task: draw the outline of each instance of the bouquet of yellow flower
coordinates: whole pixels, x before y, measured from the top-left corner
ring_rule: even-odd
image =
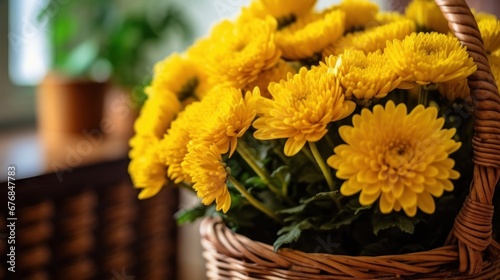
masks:
[[[177,216],[180,224],[205,216],[217,216],[230,228],[239,233],[274,246],[275,250],[286,247],[308,252],[350,255],[385,255],[430,250],[443,244],[468,193],[473,167],[473,110],[467,78],[478,69],[466,48],[449,30],[448,23],[433,0],[413,0],[403,14],[380,11],[376,4],[362,0],[347,0],[321,11],[314,9],[316,0],[253,0],[234,20],[225,20],[215,25],[209,35],[197,41],[183,53],[171,55],[154,66],[154,78],[146,90],[148,98],[135,125],[135,135],[131,140],[129,173],[136,187],[141,189],[139,199],[151,197],[166,185],[182,187],[195,192],[202,202],[197,207],[180,211]],[[495,80],[500,80],[500,21],[491,14],[475,13]],[[318,238],[333,240],[337,246],[318,247]]]

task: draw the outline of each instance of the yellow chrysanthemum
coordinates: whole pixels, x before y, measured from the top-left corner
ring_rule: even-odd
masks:
[[[181,166],[182,161],[187,153],[187,145],[193,138],[192,134],[198,127],[200,120],[203,116],[203,110],[209,110],[201,105],[201,102],[194,102],[187,106],[172,123],[171,127],[160,142],[159,151],[161,161],[168,166],[167,176],[176,183],[185,182],[191,182],[191,178],[185,173]]]
[[[275,33],[277,25],[276,20],[270,16],[263,19],[253,19],[248,21],[235,23],[228,21],[224,21],[215,26],[209,37],[200,41],[188,51],[188,54],[205,67],[208,75],[208,83],[214,85],[221,85],[242,88],[248,84],[255,81],[261,72],[271,68],[280,60],[281,52],[275,44]]]
[[[445,34],[449,32],[448,22],[437,5],[434,0],[414,0],[406,7],[405,15],[409,18],[415,21],[419,27],[423,28],[427,31],[434,31]]]
[[[360,192],[359,201],[362,205],[372,205],[379,198],[379,206],[382,213],[387,213],[403,210],[410,217],[415,216],[417,208],[425,213],[432,214],[435,210],[435,205],[433,197],[440,197],[444,191],[453,191],[453,185],[450,179],[459,179],[459,173],[453,169],[454,161],[448,157],[460,147],[460,143],[453,140],[455,129],[442,129],[444,122],[443,118],[437,119],[437,108],[425,108],[420,104],[408,115],[406,105],[400,104],[396,107],[393,102],[389,101],[386,106],[376,105],[373,110],[363,109],[362,114],[353,116],[353,126],[342,126],[339,130],[340,135],[346,143],[338,146],[334,149],[334,155],[327,159],[327,163],[337,170],[336,174],[338,178],[346,180],[342,185],[340,190],[343,195],[350,196]]]
[[[487,18],[478,22],[478,26],[484,43],[485,51],[488,53],[492,53],[500,48],[500,21],[496,19]]]
[[[133,141],[137,147],[140,147],[141,153],[132,158],[128,166],[128,170],[135,188],[139,188],[143,189],[139,195],[139,199],[145,199],[156,195],[167,182],[166,175],[166,167],[160,160],[158,156],[158,141],[153,140],[150,138],[143,138],[139,135],[135,135]],[[145,141],[147,142],[140,143],[140,142]]]
[[[135,120],[134,127],[135,133],[144,136],[153,136],[158,139],[160,139],[166,131],[177,114],[182,108],[182,107],[176,95],[172,91],[149,87],[148,98],[141,109],[140,116]]]
[[[374,22],[377,14],[380,8],[374,3],[370,1],[364,0],[343,0],[340,5],[337,6],[338,9],[345,12],[345,31],[351,31],[358,28],[364,28],[369,22]]]
[[[471,8],[471,10],[477,22],[481,21],[485,19],[497,19],[497,18],[494,14],[486,13],[482,11],[478,11],[473,8]]]
[[[145,135],[135,134],[129,141],[129,145],[131,148],[128,154],[129,158],[134,159],[132,158],[138,157],[146,153],[150,146],[157,145],[155,144],[159,141],[157,137],[153,135]]]
[[[154,76],[150,86],[146,91],[149,95],[149,93],[153,94],[153,91],[168,90],[176,94],[179,100],[183,103],[189,103],[195,100],[201,99],[207,90],[207,86],[206,75],[201,71],[200,66],[187,56],[174,53],[163,60],[155,64],[154,69]]]
[[[292,156],[298,153],[307,141],[314,142],[318,141],[327,133],[327,125],[331,122],[344,118],[353,112],[356,104],[351,101],[346,101],[339,85],[331,74],[325,68],[315,67],[309,71],[305,68],[301,68],[298,74],[293,75],[289,74],[288,80],[277,83],[273,83],[268,87],[273,99],[259,98],[257,105],[257,110],[260,117],[252,124],[257,130],[254,134],[255,138],[262,140],[288,138],[284,147],[285,155]]]
[[[399,12],[382,11],[378,13],[377,12],[375,19],[377,25],[373,26],[374,27],[378,25],[384,25],[401,20],[408,20],[408,18]]]
[[[193,188],[197,193],[198,197],[201,198],[203,204],[210,205],[215,199],[216,203],[216,210],[218,211],[222,210],[225,214],[229,210],[231,203],[231,197],[226,184],[228,177],[225,164],[222,160],[220,151],[215,144],[207,146],[203,144],[197,145],[189,145],[187,154],[182,164],[182,166],[192,179],[193,184]]]
[[[383,98],[392,90],[398,86],[401,80],[391,68],[388,64],[386,55],[379,51],[365,55],[362,51],[354,50],[345,50],[344,53],[336,57],[331,55],[326,61],[326,64],[320,64],[324,67],[336,77],[344,91],[346,98],[353,98],[353,94],[356,99],[368,101],[373,98]]]
[[[489,63],[491,70],[496,82],[497,87],[500,88],[500,57],[495,55],[489,55],[488,58]]]
[[[260,73],[257,79],[253,82],[247,85],[243,90],[244,92],[251,91],[256,87],[260,88],[261,95],[265,97],[270,98],[271,96],[268,90],[268,87],[271,82],[279,82],[286,79],[289,72],[290,73],[294,74],[297,72],[296,68],[289,63],[281,59],[273,68],[267,70]]]
[[[295,21],[298,18],[310,12],[316,3],[316,0],[257,0],[252,2],[248,8],[243,7],[242,12],[241,19],[246,20],[253,17],[264,18],[269,15],[277,19],[277,20],[280,25]]]
[[[201,105],[209,111],[200,121],[197,125],[200,126],[199,130],[195,130],[193,138],[210,143],[215,143],[222,154],[229,152],[229,157],[233,154],[237,146],[237,139],[243,136],[252,123],[256,115],[256,101],[248,91],[244,96],[240,90],[235,88],[220,87],[214,89],[201,101]]]
[[[453,101],[457,99],[464,99],[470,96],[470,89],[468,86],[467,82],[467,78],[463,78],[463,79],[454,80],[452,81],[439,84],[438,88],[438,92],[443,96],[447,98],[449,101]]]
[[[403,40],[388,41],[385,53],[388,57],[391,65],[396,73],[406,82],[422,85],[441,83],[457,79],[463,79],[476,71],[476,66],[471,57],[470,58],[465,47],[461,45],[457,38],[433,32],[431,33],[414,33],[408,36]]]
[[[331,55],[339,55],[346,49],[360,50],[367,53],[385,49],[387,40],[399,39],[403,39],[415,31],[415,25],[413,21],[406,19],[402,19],[383,25],[371,28],[361,32],[350,33],[343,37],[333,44],[327,47],[323,52],[323,57],[325,58]]]
[[[344,23],[345,15],[342,11],[336,10],[331,11],[322,13],[312,13],[299,19],[295,22],[278,31],[276,35],[276,43],[286,59],[295,60],[313,57],[314,54],[319,53],[327,46],[332,43],[344,33]]]
[[[191,178],[185,174],[181,166],[181,164],[187,152],[187,145],[191,139],[188,130],[178,126],[176,128],[172,127],[162,140],[161,139],[160,146],[161,160],[168,166],[167,173],[168,177],[172,180],[177,184],[183,181],[189,183],[191,182]]]

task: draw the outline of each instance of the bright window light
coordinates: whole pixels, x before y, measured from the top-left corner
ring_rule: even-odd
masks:
[[[9,72],[12,82],[17,85],[26,86],[30,86],[38,84],[45,75],[50,65],[50,48],[48,39],[50,18],[45,18],[40,21],[37,19],[37,15],[42,7],[46,4],[46,0],[9,0],[9,32],[8,36],[9,46]]]

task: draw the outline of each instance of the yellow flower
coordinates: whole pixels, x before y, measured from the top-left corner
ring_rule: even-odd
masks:
[[[387,40],[399,39],[403,39],[415,31],[415,25],[413,21],[406,19],[402,19],[383,25],[371,28],[361,32],[350,33],[343,37],[333,44],[327,47],[323,52],[323,57],[327,57],[331,55],[339,55],[346,49],[360,50],[367,53],[385,49]]]
[[[425,31],[434,31],[445,34],[449,32],[448,22],[437,5],[434,0],[413,0],[407,7],[405,13],[407,17],[415,21],[418,26],[425,29]]]
[[[244,97],[239,89],[223,87],[213,88],[201,102],[201,105],[208,111],[204,117],[200,119],[199,123],[193,125],[198,125],[200,128],[194,132],[193,138],[209,143],[215,143],[222,154],[229,152],[229,157],[233,154],[237,146],[237,139],[243,136],[251,125],[256,115],[256,107],[255,100],[250,92],[247,92]]]
[[[135,140],[132,140],[141,152],[140,154],[136,154],[131,160],[128,167],[128,171],[130,175],[135,188],[139,188],[143,189],[139,195],[139,199],[145,199],[156,195],[167,182],[166,175],[166,167],[160,160],[158,156],[158,141],[153,140],[150,138],[144,138],[139,135],[134,136]]]
[[[131,159],[138,157],[146,153],[146,152],[149,148],[150,147],[156,145],[158,141],[157,137],[153,135],[147,135],[135,134],[129,141],[129,145],[131,148],[128,154]]]
[[[200,68],[200,66],[187,56],[175,53],[162,60],[155,64],[154,69],[154,76],[150,86],[147,90],[147,93],[154,94],[155,91],[168,90],[174,93],[182,103],[189,103],[195,100],[200,100],[206,91],[206,77]]]
[[[177,184],[184,181],[184,182],[191,183],[191,178],[182,170],[181,164],[187,152],[187,145],[191,139],[188,130],[182,127],[178,126],[172,127],[160,142],[160,155],[162,160],[168,167],[167,173],[168,177],[172,180]]]
[[[225,164],[222,160],[220,151],[215,144],[208,146],[204,144],[200,144],[196,145],[189,145],[187,154],[182,164],[182,166],[192,179],[194,189],[197,193],[198,197],[202,199],[202,203],[209,206],[215,199],[216,203],[216,210],[218,211],[222,210],[225,214],[229,210],[231,203],[231,197],[226,184],[228,177]]]
[[[297,19],[297,21],[285,27],[277,32],[276,37],[276,43],[283,54],[282,56],[287,59],[294,60],[309,58],[315,54],[320,52],[327,46],[332,43],[344,33],[344,22],[345,14],[341,11],[337,10],[333,10],[323,13],[312,13],[306,16]]]
[[[376,15],[379,11],[379,7],[374,3],[370,1],[362,0],[343,0],[337,8],[345,12],[345,31],[351,31],[360,28],[364,28],[368,24],[375,21]]]
[[[374,27],[378,25],[383,25],[387,24],[401,20],[407,20],[409,19],[402,14],[398,12],[390,12],[384,11],[376,14],[375,20],[377,25],[373,26]]]
[[[268,90],[268,87],[271,82],[278,82],[282,80],[285,80],[289,72],[290,73],[294,74],[298,71],[291,64],[281,59],[274,67],[260,73],[257,79],[253,82],[247,85],[243,90],[244,92],[251,91],[256,87],[260,88],[261,95],[269,99],[271,96]]]
[[[417,208],[425,213],[432,214],[435,210],[435,205],[433,197],[440,197],[444,191],[453,191],[453,185],[450,179],[459,179],[459,173],[453,169],[454,161],[448,156],[459,148],[461,144],[452,139],[455,134],[455,129],[442,129],[444,122],[443,118],[436,119],[438,109],[431,107],[426,109],[420,104],[408,115],[405,104],[400,104],[396,107],[393,102],[389,101],[386,106],[376,105],[373,110],[363,109],[362,114],[353,116],[353,126],[343,126],[338,130],[345,143],[338,146],[334,149],[334,155],[328,158],[327,163],[337,170],[336,174],[338,178],[346,180],[342,185],[340,190],[343,195],[350,196],[360,192],[359,201],[363,206],[372,205],[379,198],[379,206],[382,213],[389,213],[393,210],[398,211],[402,208],[406,214],[411,217],[416,214]]]
[[[154,88],[150,87],[148,91],[148,98],[141,109],[140,115],[136,120],[134,124],[134,129],[137,134],[145,136],[149,135],[154,137],[160,139],[166,131],[177,114],[182,108],[177,96],[173,92],[166,89]]]
[[[255,138],[262,140],[288,138],[284,147],[285,155],[292,156],[298,153],[307,141],[314,142],[318,141],[327,133],[327,125],[331,122],[344,118],[353,112],[356,104],[351,101],[346,101],[339,85],[331,74],[327,72],[325,68],[315,67],[309,71],[305,68],[301,68],[298,74],[293,75],[289,74],[288,80],[277,83],[273,83],[268,87],[273,99],[260,98],[257,103],[257,112],[260,117],[252,124],[257,130],[254,134]]]
[[[465,99],[470,96],[470,89],[468,86],[466,78],[454,81],[445,83],[439,85],[438,91],[449,100],[452,101],[456,99]],[[500,57],[493,55],[489,55],[487,56],[489,63],[490,67],[494,78],[496,82],[496,86],[500,89]]]
[[[471,10],[477,22],[481,21],[485,19],[497,19],[497,18],[494,14],[486,13],[481,11],[481,12],[478,11],[473,8],[471,8]]]
[[[173,122],[171,127],[160,143],[160,157],[165,164],[168,165],[168,177],[176,183],[184,181],[191,183],[192,179],[184,169],[182,163],[188,151],[187,148],[189,142],[202,143],[207,146],[213,144],[217,145],[220,153],[225,153],[229,152],[230,157],[234,152],[237,146],[237,138],[241,137],[247,131],[256,115],[255,102],[250,93],[246,93],[244,99],[240,90],[233,88],[218,87],[213,89],[199,102],[195,102],[187,106],[185,110],[179,114],[178,118]]]
[[[159,147],[160,158],[163,163],[168,166],[167,176],[176,183],[185,182],[191,182],[191,178],[183,171],[181,164],[187,152],[187,145],[193,138],[192,134],[194,130],[198,129],[198,125],[203,114],[203,109],[207,110],[209,108],[204,108],[200,102],[194,102],[186,107],[172,123],[171,127],[160,142]]]
[[[492,53],[500,48],[500,21],[496,19],[487,18],[478,22],[478,26],[484,43],[485,51],[488,53]]]
[[[495,55],[489,55],[491,56],[487,56],[491,70],[496,82],[497,87],[500,88],[500,57]]]
[[[359,100],[369,100],[373,98],[382,98],[398,86],[400,79],[392,69],[388,65],[387,57],[380,51],[365,55],[362,51],[354,50],[345,50],[344,53],[336,57],[331,55],[326,61],[326,64],[321,64],[322,67],[326,67],[328,71],[332,73],[340,83],[341,86],[344,90],[346,98],[350,99],[354,97]]]
[[[447,82],[439,84],[438,87],[438,91],[442,96],[446,97],[449,101],[453,101],[457,99],[464,99],[470,96],[470,89],[468,86],[467,82],[467,78],[462,78],[464,79],[460,79]]]
[[[274,38],[277,25],[276,20],[270,16],[263,19],[253,19],[248,21],[235,23],[228,21],[224,21],[215,26],[209,37],[200,41],[188,51],[188,54],[204,67],[208,75],[208,82],[212,85],[221,85],[242,88],[248,84],[255,81],[261,72],[271,68],[279,61],[282,52],[276,47]]]
[[[406,82],[415,83],[421,85],[425,85],[433,83],[441,83],[457,79],[463,79],[476,71],[476,66],[472,59],[468,54],[466,48],[462,46],[456,37],[449,36],[433,32],[431,33],[414,33],[408,36],[403,40],[388,41],[385,53],[388,57],[391,65],[396,73]]]
[[[251,5],[247,8],[243,7],[242,12],[241,19],[246,20],[253,17],[264,18],[269,15],[277,19],[279,25],[289,23],[294,21],[298,18],[310,12],[316,3],[316,0],[258,0],[251,2]]]

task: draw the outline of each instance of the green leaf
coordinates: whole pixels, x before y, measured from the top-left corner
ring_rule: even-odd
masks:
[[[397,224],[395,225],[402,231],[411,234],[413,234],[415,229],[415,224],[419,222],[418,221],[416,222],[406,217],[398,215],[396,219],[397,220]]]
[[[188,223],[194,222],[195,220],[204,216],[207,212],[207,206],[203,205],[204,204],[200,204],[190,209],[183,209],[177,212],[175,215],[176,220],[178,225],[182,225]]]
[[[256,176],[253,176],[248,178],[244,181],[244,185],[250,187],[252,187],[260,189],[266,189],[267,187],[266,183],[265,185],[264,183],[260,177]]]
[[[286,214],[297,214],[302,213],[305,209],[307,205],[308,204],[300,204],[300,205],[290,208],[284,209],[277,211],[277,213]]]
[[[277,213],[286,214],[300,214],[304,212],[305,211],[307,206],[316,201],[334,200],[333,199],[334,196],[338,196],[340,195],[338,191],[333,191],[329,192],[322,192],[318,193],[312,197],[302,200],[300,204],[296,206],[289,208],[279,210]]]
[[[288,196],[288,188],[290,183],[291,177],[291,175],[290,170],[288,166],[284,165],[279,167],[275,170],[273,171],[271,175],[271,179],[279,188],[277,191],[281,192],[284,196]]]
[[[314,196],[307,199],[301,202],[306,204],[308,203],[319,200],[331,200],[335,197],[339,197],[341,196],[339,192],[337,191],[330,191],[326,192],[321,192],[314,195]]]
[[[251,194],[256,198],[263,203],[266,207],[274,212],[284,208],[282,202],[278,196],[270,190],[266,188],[267,189],[261,190],[257,190]]]
[[[278,231],[278,235],[280,235],[273,245],[274,247],[274,251],[277,252],[279,248],[285,244],[289,244],[298,240],[303,230],[308,229],[313,227],[313,225],[309,222],[309,218],[304,220],[296,224],[289,225],[284,227]]]
[[[373,233],[377,236],[380,231],[388,229],[395,226],[395,224],[394,220],[390,219],[381,219],[381,220],[373,224]]]
[[[373,230],[374,235],[378,235],[380,231],[385,230],[391,228],[397,228],[403,232],[413,234],[415,229],[415,225],[421,221],[419,218],[410,218],[406,216],[399,214],[391,214],[387,215],[384,215],[378,218],[376,214],[372,220]]]
[[[354,221],[360,217],[362,215],[358,215],[354,214],[350,211],[349,212],[345,211],[341,211],[341,212],[328,222],[320,226],[321,231],[322,230],[331,230],[338,229],[343,226],[345,225],[349,225]],[[346,213],[348,214],[343,214]]]
[[[366,210],[371,209],[372,205],[368,205],[370,206],[363,206],[355,209],[354,215],[356,215],[360,212],[364,210]]]
[[[313,202],[318,201],[332,200],[332,197],[336,196],[340,196],[339,195],[338,191],[331,191],[329,192],[322,192],[318,193],[312,197],[302,200],[300,204],[296,206],[289,208],[283,209],[276,212],[283,214],[298,214],[303,213],[306,209],[307,206]]]
[[[347,226],[351,224],[361,217],[366,215],[362,212],[368,210],[372,207],[370,206],[364,206],[360,205],[357,198],[356,199],[352,199],[347,203],[346,203],[344,208],[339,211],[329,222],[323,224],[319,229],[326,230],[331,230],[338,229],[343,226]],[[330,193],[331,196],[335,195],[340,196],[339,192],[328,192],[323,194],[323,196]]]
[[[83,42],[71,51],[68,56],[67,59],[62,66],[66,73],[68,73],[73,76],[83,75],[97,59],[98,57],[98,46],[96,40],[89,39],[89,40]]]
[[[286,166],[281,166],[276,169],[271,175],[272,178],[276,180],[277,183],[278,181],[280,186],[285,186],[289,184],[291,177],[290,171],[288,166],[284,165]]]

